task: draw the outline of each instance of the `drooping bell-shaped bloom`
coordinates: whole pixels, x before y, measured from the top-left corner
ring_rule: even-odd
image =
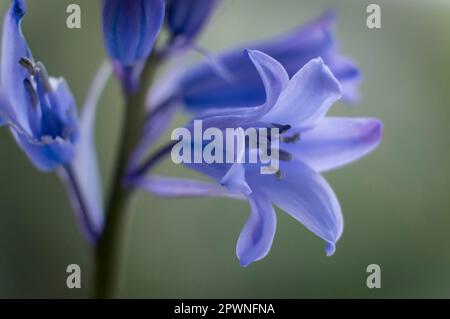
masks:
[[[65,80],[52,78],[48,76],[43,64],[35,61],[21,31],[21,23],[26,11],[26,5],[25,0],[13,0],[5,16],[3,28],[1,66],[0,101],[0,117],[9,128],[20,147],[39,170],[48,171],[57,169],[66,184],[71,202],[81,230],[91,242],[95,242],[103,228],[103,212],[101,190],[99,179],[96,154],[92,145],[93,141],[93,113],[95,98],[90,98],[81,120],[81,129],[78,121],[76,103]]]
[[[174,94],[179,96],[188,109],[195,112],[210,108],[225,107],[243,107],[259,105],[264,102],[265,98],[264,88],[256,71],[243,52],[245,48],[259,50],[273,57],[283,65],[290,76],[292,76],[311,59],[321,57],[329,67],[340,83],[343,90],[343,95],[346,100],[353,101],[357,98],[357,90],[360,79],[360,73],[352,61],[340,55],[339,49],[334,34],[334,28],[335,16],[332,12],[328,12],[320,18],[310,24],[274,38],[255,43],[245,45],[213,57],[217,64],[226,70],[229,76],[225,76],[212,67],[210,61],[204,61],[185,72],[180,82],[178,89]]]
[[[171,68],[166,81],[159,81],[164,84],[159,86],[158,91],[164,91],[165,99],[152,100],[150,105],[159,112],[153,112],[146,122],[147,129],[133,158],[139,158],[164,131],[171,121],[175,113],[175,109],[183,105],[189,110],[195,113],[201,113],[215,108],[234,107],[251,107],[263,103],[266,97],[263,85],[257,71],[244,53],[243,46],[215,56],[209,55],[200,63],[192,67],[180,66],[179,62]],[[340,55],[333,30],[336,17],[331,11],[309,24],[277,37],[251,44],[246,44],[246,48],[257,49],[272,56],[282,63],[290,77],[294,75],[299,69],[312,59],[321,57],[339,81],[343,92],[343,96],[346,102],[353,103],[358,99],[358,89],[361,78],[359,71],[351,60]]]
[[[9,126],[13,135],[20,146],[35,166],[42,170],[47,171],[54,169],[59,166],[71,162],[74,156],[74,146],[78,139],[79,133],[76,104],[69,88],[65,80],[49,77],[43,64],[35,61],[21,31],[21,23],[26,11],[26,5],[24,0],[15,0],[7,12],[4,20],[1,65],[0,102],[0,116]]]
[[[220,1],[221,0],[192,0],[188,1],[184,0],[168,0],[167,5],[167,23],[169,30],[171,33],[171,43],[176,46],[184,46],[190,44],[197,37],[209,20],[214,11],[217,7]]]
[[[230,108],[199,117],[202,122],[203,130],[210,128],[266,128],[281,127],[280,134],[270,139],[278,138],[280,155],[279,169],[276,174],[261,174],[261,163],[239,163],[229,164],[217,163],[185,164],[190,168],[202,173],[223,185],[222,193],[213,183],[209,187],[204,183],[160,177],[153,177],[136,179],[135,183],[150,192],[163,196],[173,197],[182,196],[219,196],[244,197],[249,201],[251,210],[249,218],[240,235],[237,246],[237,255],[242,265],[246,266],[266,256],[271,248],[276,228],[276,218],[273,206],[277,206],[307,227],[311,231],[326,242],[326,251],[328,255],[334,254],[336,243],[342,234],[343,220],[340,205],[333,191],[320,173],[348,164],[368,154],[378,146],[382,135],[382,125],[379,120],[368,118],[334,118],[325,116],[332,105],[341,97],[342,88],[335,76],[320,58],[311,60],[291,78],[282,65],[271,57],[259,51],[249,51],[248,55],[262,80],[266,95],[266,102],[260,106],[248,108]]]
[[[165,10],[165,0],[102,0],[102,7],[103,29],[104,39],[107,51],[116,68],[116,72],[121,79],[126,89],[131,90],[137,85],[136,80],[140,73],[140,69],[145,60],[149,57],[151,53],[164,22]]]

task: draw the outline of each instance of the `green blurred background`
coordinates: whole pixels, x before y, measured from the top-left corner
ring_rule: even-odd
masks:
[[[235,243],[248,214],[247,203],[218,199],[195,199],[163,200],[140,193],[133,208],[123,284],[119,296],[129,298],[314,298],[319,297],[342,298],[449,298],[450,294],[450,37],[450,0],[395,0],[375,1],[382,6],[382,30],[370,30],[365,26],[367,5],[374,1],[344,0],[313,1],[299,0],[225,0],[200,41],[202,46],[214,51],[247,41],[274,35],[311,20],[329,7],[339,9],[338,37],[344,52],[358,61],[364,75],[361,105],[354,109],[338,104],[331,113],[339,115],[380,117],[385,125],[385,136],[381,147],[369,157],[357,163],[326,175],[342,203],[345,219],[345,230],[334,257],[328,258],[324,252],[324,243],[290,217],[280,212],[276,238],[270,256],[248,268],[241,268],[235,256]],[[0,137],[0,298],[89,297],[92,258],[90,250],[79,234],[63,188],[55,175],[38,173],[13,142],[7,130],[1,129]],[[97,67],[105,57],[101,37],[98,2],[90,0],[29,0],[29,12],[24,23],[24,31],[36,57],[45,62],[51,74],[66,76],[80,105]],[[112,80],[102,101],[98,120],[97,139],[105,186],[109,180],[122,110],[122,101],[117,83]],[[82,7],[82,30],[70,30],[65,27],[66,5],[77,2]],[[82,290],[66,289],[66,266],[73,262],[82,266]],[[371,290],[366,287],[366,266],[373,263],[382,267],[382,289]],[[158,171],[193,176],[182,168],[166,163]],[[0,9],[3,14],[9,1],[0,0]],[[177,121],[179,125],[185,120],[181,117]]]

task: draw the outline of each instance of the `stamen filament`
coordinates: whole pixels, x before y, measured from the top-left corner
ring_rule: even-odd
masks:
[[[30,75],[34,76],[36,73],[36,67],[33,61],[30,59],[26,57],[21,57],[19,61],[19,64],[28,71]]]
[[[276,177],[278,181],[281,181],[284,177],[284,176],[281,170],[278,170],[275,174]]]
[[[280,149],[279,152],[279,159],[282,161],[288,162],[292,160],[292,155],[288,152]]]
[[[36,65],[36,69],[40,76],[43,82],[45,90],[48,92],[52,92],[53,90],[52,86],[50,82],[50,78],[46,69],[42,62],[37,62]]]
[[[39,98],[37,93],[31,81],[27,78],[26,78],[23,83],[26,90],[30,99],[30,101],[33,107],[37,107],[39,104]]]
[[[301,137],[300,133],[296,133],[295,135],[283,137],[282,141],[285,143],[291,144],[296,143],[299,141],[300,141]]]
[[[274,127],[279,129],[280,130],[279,134],[281,134],[285,133],[291,129],[291,125],[284,125],[273,123],[272,124]]]

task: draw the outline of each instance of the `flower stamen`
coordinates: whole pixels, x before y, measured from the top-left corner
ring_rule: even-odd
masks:
[[[284,179],[284,175],[281,170],[278,170],[275,174],[276,179],[279,181],[282,181],[280,180]]]
[[[273,123],[272,122],[273,127],[278,128],[279,130],[279,134],[281,134],[285,133],[291,129],[291,125],[284,125]]]
[[[36,74],[37,72],[40,76],[43,82],[45,90],[48,92],[52,92],[53,90],[53,88],[50,81],[50,78],[46,69],[42,62],[37,62],[36,65]]]
[[[39,98],[37,93],[30,79],[26,78],[25,78],[23,82],[26,90],[30,99],[32,106],[36,108],[39,104]]]
[[[294,135],[290,136],[283,137],[282,140],[285,143],[289,144],[293,144],[299,142],[301,138],[301,134],[299,133],[295,133]]]
[[[292,155],[288,152],[280,149],[279,151],[278,149],[279,155],[279,159],[282,161],[288,162],[292,160]]]
[[[34,76],[36,73],[36,66],[34,62],[30,59],[26,57],[21,57],[19,60],[19,64],[28,71],[30,75]]]

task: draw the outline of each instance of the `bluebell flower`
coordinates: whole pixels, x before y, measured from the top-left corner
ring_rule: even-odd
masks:
[[[328,11],[313,22],[276,37],[233,49],[215,56],[209,55],[200,63],[192,67],[188,67],[175,63],[168,74],[150,94],[156,98],[149,100],[149,116],[146,122],[146,129],[130,165],[136,165],[139,159],[153,144],[161,135],[170,124],[177,108],[184,106],[193,113],[207,112],[211,109],[230,107],[253,107],[264,102],[266,97],[263,85],[257,72],[244,53],[244,47],[258,50],[266,53],[278,60],[286,69],[289,76],[293,76],[299,69],[312,59],[321,57],[336,77],[340,83],[345,102],[353,104],[358,100],[358,90],[361,79],[360,73],[354,62],[339,53],[339,47],[334,35],[334,25],[337,17],[334,12]]]
[[[188,1],[184,0],[168,0],[167,5],[167,23],[171,36],[170,43],[177,47],[185,46],[191,44],[203,29],[209,20],[214,11],[217,7],[220,1],[221,0],[192,0]]]
[[[275,205],[300,222],[326,242],[326,254],[332,255],[343,230],[343,220],[340,205],[333,191],[320,173],[354,162],[374,150],[378,145],[382,136],[382,125],[379,120],[370,118],[344,118],[326,117],[328,110],[342,96],[342,86],[321,58],[313,59],[291,77],[282,65],[271,57],[259,51],[248,51],[248,55],[256,68],[264,86],[266,101],[261,106],[248,108],[229,108],[198,117],[202,122],[204,131],[210,127],[224,128],[280,127],[279,147],[282,152],[279,171],[272,175],[262,175],[258,164],[237,163],[233,164],[186,164],[186,166],[208,176],[224,186],[221,190],[217,185],[201,182],[153,176],[137,178],[135,184],[153,193],[167,197],[190,196],[222,196],[240,198],[246,198],[250,204],[250,216],[240,235],[236,251],[241,265],[246,266],[266,256],[271,248],[276,227]]]
[[[14,0],[6,13],[3,26],[1,68],[0,99],[0,119],[7,125],[18,144],[37,168],[44,171],[50,171],[57,170],[67,186],[70,200],[73,206],[82,231],[90,241],[95,241],[101,232],[103,225],[103,212],[101,191],[95,150],[93,146],[93,110],[95,106],[95,98],[89,98],[80,124],[78,120],[76,104],[71,92],[65,80],[49,77],[43,63],[35,61],[22,33],[21,23],[26,11],[26,5],[25,0]]]
[[[212,67],[210,61],[204,61],[187,70],[182,76],[178,88],[174,93],[189,110],[197,112],[210,108],[225,107],[243,107],[259,105],[265,101],[264,88],[255,69],[243,53],[245,47],[264,52],[279,61],[286,69],[289,75],[292,76],[311,59],[321,57],[329,67],[342,86],[344,98],[348,101],[353,102],[357,99],[357,91],[360,80],[360,72],[351,60],[340,55],[333,30],[335,19],[334,13],[328,12],[314,22],[277,37],[259,42],[247,44],[220,54],[214,57],[215,62],[226,70],[230,76],[225,76]]]
[[[0,117],[8,124],[15,139],[36,167],[44,171],[52,170],[59,166],[70,162],[74,156],[74,146],[78,139],[79,133],[76,104],[69,88],[65,80],[49,77],[43,63],[35,61],[22,33],[20,25],[26,10],[25,0],[16,0],[10,7],[4,20],[2,49],[0,94],[1,98],[0,109]]]
[[[164,22],[165,10],[165,0],[102,0],[103,31],[105,43],[107,51],[115,66],[116,72],[122,80],[124,85],[127,90],[131,90],[135,89],[142,65],[151,53]]]

